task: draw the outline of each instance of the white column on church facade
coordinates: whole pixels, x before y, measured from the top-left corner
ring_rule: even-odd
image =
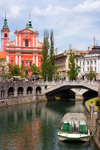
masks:
[[[18,56],[16,54],[15,60],[17,66],[18,64]]]
[[[19,67],[21,67],[21,56],[19,54]]]
[[[33,37],[33,48],[34,46],[34,35]]]
[[[35,63],[35,56],[33,56],[33,63]]]
[[[38,56],[36,56],[36,65],[38,68]]]
[[[9,55],[7,55],[7,60],[6,58],[8,64],[9,62]]]

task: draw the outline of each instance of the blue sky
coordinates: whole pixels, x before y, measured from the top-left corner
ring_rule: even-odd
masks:
[[[2,29],[5,15],[5,11],[7,12],[6,13],[8,24],[10,31],[10,40],[12,41],[15,39],[14,32],[17,26],[17,30],[25,29],[26,25],[26,21],[27,23],[29,19],[29,15],[31,12],[31,17],[33,28],[34,31],[38,30],[39,34],[39,41],[43,43],[43,39],[44,29],[46,29],[50,32],[51,29],[53,29],[54,33],[55,48],[58,48],[59,53],[69,49],[69,45],[72,44],[72,48],[74,49],[83,50],[87,50],[89,46],[93,46],[94,43],[93,38],[95,35],[96,39],[96,44],[100,46],[100,0],[62,0],[64,1],[58,0],[4,0],[0,1],[0,29]],[[1,39],[1,34],[0,37]]]

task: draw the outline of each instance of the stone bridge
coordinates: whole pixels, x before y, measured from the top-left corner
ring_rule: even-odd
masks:
[[[12,97],[24,96],[38,94],[45,94],[45,90],[50,87],[56,85],[56,82],[45,82],[29,81],[23,82],[19,81],[15,81],[13,82],[0,82],[0,99]]]
[[[21,99],[22,99],[24,103],[24,99],[27,99],[27,97],[30,97],[31,101],[36,101],[36,99],[42,99],[55,100],[55,97],[65,98],[68,97],[75,95],[76,100],[77,99],[83,99],[84,97],[84,93],[89,93],[86,95],[94,95],[95,97],[98,96],[98,82],[87,82],[83,81],[79,82],[72,81],[74,82],[66,82],[68,81],[59,82],[51,81],[53,82],[45,81],[30,81],[25,82],[17,81],[15,82],[0,82],[0,100],[7,99],[16,99],[17,97],[17,101]]]
[[[45,95],[45,90],[50,87],[56,85],[56,83],[54,82],[45,82],[29,81],[24,82],[20,81],[12,81],[8,82],[0,82],[0,106],[11,105],[23,103],[34,102],[39,101],[43,101],[47,100],[46,96]]]
[[[56,98],[54,97],[59,97],[63,99],[64,97],[66,98],[70,98],[70,94],[73,99],[73,95],[72,97],[73,94],[75,99],[86,99],[98,96],[98,88],[99,82],[87,81],[89,82],[83,81],[78,82],[74,81],[61,81],[63,82],[58,82],[56,85],[46,89],[45,91],[45,95],[46,95],[48,100],[52,99],[53,100]]]

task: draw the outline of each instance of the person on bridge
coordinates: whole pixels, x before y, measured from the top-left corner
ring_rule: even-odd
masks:
[[[94,112],[94,105],[92,101],[91,102],[90,108],[93,110],[93,114]]]

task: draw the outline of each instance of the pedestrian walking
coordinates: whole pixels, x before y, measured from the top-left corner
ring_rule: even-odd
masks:
[[[92,101],[91,102],[90,108],[92,109],[92,113],[94,113],[94,105]]]

